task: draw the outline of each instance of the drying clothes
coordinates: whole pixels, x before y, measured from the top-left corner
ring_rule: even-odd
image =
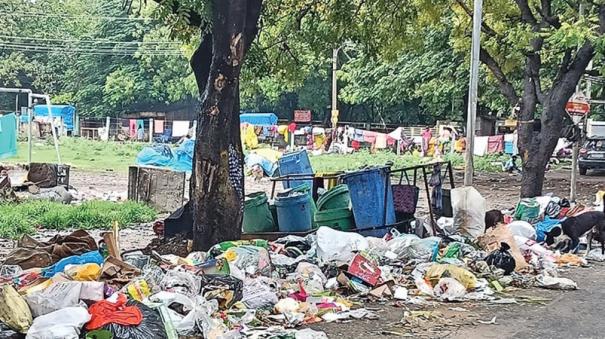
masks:
[[[356,140],[352,140],[351,145],[351,146],[355,151],[359,150],[360,146],[360,143],[357,141]]]
[[[378,133],[376,137],[375,143],[376,143],[375,147],[378,149],[385,149],[387,146],[387,135],[382,133]]]
[[[138,119],[137,122],[137,140],[143,140],[144,138],[144,120],[140,119]]]
[[[489,137],[485,136],[483,137],[476,137],[475,140],[474,148],[473,152],[475,156],[484,156],[487,152],[488,147]]]
[[[11,157],[16,155],[17,151],[17,122],[15,114],[9,114],[0,117],[0,159]]]
[[[114,303],[108,300],[102,300],[90,306],[88,311],[91,316],[91,320],[86,324],[86,328],[88,331],[97,329],[111,323],[123,325],[139,325],[142,320],[142,314],[139,308],[135,306],[126,306],[127,299],[124,294],[119,294],[116,302]]]
[[[189,126],[190,122],[188,121],[173,121],[172,134],[173,137],[179,137],[186,136],[189,132]]]
[[[488,139],[488,144],[487,151],[489,154],[498,153],[502,153],[504,149],[504,136],[502,135],[497,135],[495,136],[489,136]]]
[[[352,139],[355,141],[360,142],[364,142],[364,131],[359,129],[354,129]]]
[[[129,122],[129,134],[130,138],[134,139],[136,137],[137,133],[137,120],[135,119],[130,119]]]
[[[154,120],[154,133],[161,134],[165,133],[164,132],[164,120]]]

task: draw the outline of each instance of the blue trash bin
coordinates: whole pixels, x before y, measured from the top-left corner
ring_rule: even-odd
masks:
[[[392,190],[388,173],[388,168],[373,168],[346,174],[341,178],[349,189],[351,201],[356,227],[359,233],[365,236],[383,237],[388,232],[388,228],[384,228],[372,230],[371,228],[385,226],[385,222],[384,215],[386,202],[386,225],[393,225],[396,221]],[[386,184],[387,194],[387,198],[385,202],[385,181],[389,180]]]
[[[311,230],[312,226],[312,199],[310,195],[306,193],[296,193],[286,196],[278,196],[275,200],[274,204],[277,210],[278,226],[280,232],[303,232]]]
[[[312,175],[314,174],[306,149],[301,151],[284,154],[279,160],[279,172],[280,176],[285,176],[295,174],[305,174]],[[313,180],[294,180],[290,181],[283,181],[284,189],[295,188],[306,183],[311,187],[313,187]]]

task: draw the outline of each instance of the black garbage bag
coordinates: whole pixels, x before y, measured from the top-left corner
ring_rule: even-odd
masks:
[[[148,339],[152,338],[157,339],[168,339],[163,321],[158,311],[147,306],[139,302],[130,299],[127,303],[128,306],[135,306],[139,308],[143,316],[142,322],[137,326],[128,326],[112,323],[102,327],[102,328],[111,332],[115,338],[126,339]]]
[[[15,331],[11,329],[6,325],[4,323],[0,322],[0,338],[7,339],[24,339],[26,334],[22,334]]]
[[[219,303],[219,307],[222,309],[226,309],[230,307],[235,303],[243,299],[243,282],[239,279],[229,275],[210,274],[200,276],[201,282],[201,293],[207,300],[216,299]]]
[[[514,258],[510,252],[510,247],[506,242],[501,242],[501,248],[492,252],[484,259],[488,264],[504,270],[506,275],[508,275],[514,271],[516,263]]]

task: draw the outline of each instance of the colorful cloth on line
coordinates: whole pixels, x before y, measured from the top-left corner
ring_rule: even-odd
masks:
[[[9,114],[0,117],[0,159],[11,157],[16,155],[17,151],[17,122],[15,114]]]

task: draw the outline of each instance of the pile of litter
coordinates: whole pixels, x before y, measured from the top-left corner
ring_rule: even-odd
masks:
[[[424,238],[392,231],[383,238],[368,237],[324,227],[305,237],[289,236],[270,242],[264,240],[223,242],[206,252],[194,252],[184,257],[137,252],[120,255],[114,233],[107,233],[99,248],[88,232],[78,231],[42,243],[25,236],[0,267],[0,337],[53,338],[177,338],[181,336],[202,336],[206,338],[226,338],[276,336],[299,338],[323,338],[326,334],[308,329],[296,330],[297,326],[320,322],[335,322],[353,319],[378,319],[377,313],[361,306],[363,301],[392,300],[402,304],[421,304],[435,301],[484,300],[507,303],[515,301],[497,294],[510,286],[526,288],[534,285],[554,289],[576,289],[576,284],[568,279],[557,277],[557,267],[563,265],[584,265],[586,261],[574,255],[555,253],[534,242],[535,229],[518,223],[496,226],[474,240],[457,235]]]

